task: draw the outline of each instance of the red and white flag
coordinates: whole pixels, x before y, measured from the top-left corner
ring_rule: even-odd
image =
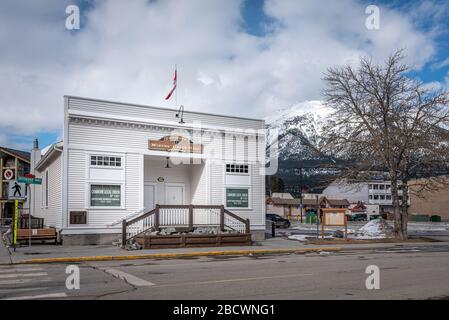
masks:
[[[175,69],[173,83],[173,87],[166,97],[165,100],[171,99],[170,98],[175,90],[177,86],[177,69]]]

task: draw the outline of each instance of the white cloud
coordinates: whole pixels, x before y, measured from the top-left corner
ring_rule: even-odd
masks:
[[[290,106],[302,101],[319,99],[323,84],[321,80],[322,74],[328,67],[348,62],[355,63],[360,54],[371,54],[377,59],[383,59],[397,47],[408,48],[409,61],[417,68],[428,62],[434,52],[433,38],[415,29],[410,17],[390,9],[381,8],[381,30],[370,31],[365,28],[365,7],[355,0],[327,1],[305,1],[265,0],[265,13],[276,21],[265,37],[254,37],[241,29],[243,0],[221,1],[200,0],[128,1],[103,0],[95,3],[95,7],[84,14],[80,31],[74,33],[64,29],[65,7],[70,1],[22,1],[8,1],[0,3],[0,43],[4,44],[0,53],[0,134],[6,135],[6,128],[28,135],[38,131],[60,129],[62,124],[63,94],[69,94],[161,106],[174,106],[174,102],[167,103],[163,99],[170,88],[174,63],[178,64],[179,78],[178,103],[185,104],[186,109],[263,118],[280,107]]]

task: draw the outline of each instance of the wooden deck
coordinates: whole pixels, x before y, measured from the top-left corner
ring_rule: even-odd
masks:
[[[188,247],[210,247],[233,246],[247,246],[252,245],[251,234],[208,234],[204,235],[194,234],[183,234],[179,235],[147,235],[136,237],[136,242],[143,246],[144,249],[179,248]]]
[[[128,221],[122,220],[122,248],[135,241],[138,242],[146,248],[166,248],[189,247],[221,246],[226,245],[251,245],[250,221],[236,215],[224,208],[224,205],[156,205],[156,208],[150,211]],[[179,232],[191,232],[175,235],[148,235],[147,231],[159,231],[166,228],[174,228]],[[192,233],[195,229],[202,227],[211,227],[219,231],[215,234],[204,234]]]

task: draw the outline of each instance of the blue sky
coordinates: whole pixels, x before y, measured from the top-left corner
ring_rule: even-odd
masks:
[[[0,3],[0,30],[8,30],[0,33],[0,84],[3,89],[0,93],[0,145],[29,150],[33,137],[39,137],[41,147],[59,140],[62,134],[63,98],[65,94],[175,108],[174,101],[166,102],[163,98],[169,89],[174,65],[178,65],[179,85],[178,102],[193,110],[257,117],[264,117],[307,101],[320,100],[323,87],[321,75],[329,67],[347,63],[354,64],[361,55],[369,55],[380,61],[397,48],[406,48],[407,62],[413,69],[411,75],[434,87],[444,89],[449,87],[449,2],[441,0],[389,1],[341,0],[337,1],[243,0],[222,1],[218,0],[142,0],[124,1],[102,0],[5,0]],[[79,5],[81,13],[81,29],[72,31],[65,30],[65,7],[71,4]],[[366,17],[365,7],[374,4],[380,7],[380,30],[367,30],[364,25]]]

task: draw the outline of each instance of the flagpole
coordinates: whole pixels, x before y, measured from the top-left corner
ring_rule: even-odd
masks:
[[[179,91],[178,82],[178,77],[177,68],[177,64],[175,64],[176,80],[175,98],[175,108],[178,108],[178,89]]]

